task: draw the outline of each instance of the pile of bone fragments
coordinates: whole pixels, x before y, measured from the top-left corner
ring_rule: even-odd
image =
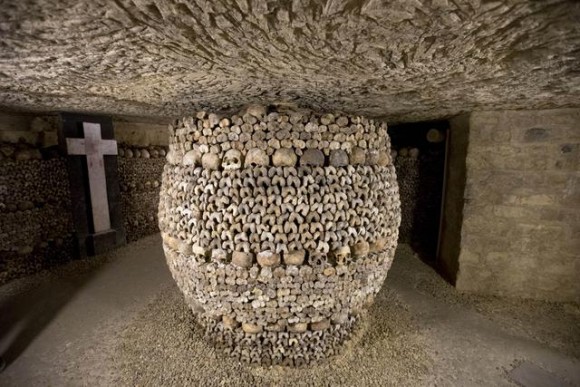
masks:
[[[202,112],[178,121],[170,129],[169,161],[164,168],[159,209],[159,222],[169,267],[187,302],[206,331],[206,336],[229,355],[252,364],[299,366],[335,354],[380,289],[394,256],[400,221],[399,193],[385,124],[361,117],[315,113],[308,111],[251,106],[241,113],[227,118]]]

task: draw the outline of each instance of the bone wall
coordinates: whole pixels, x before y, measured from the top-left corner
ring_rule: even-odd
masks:
[[[59,151],[57,145],[58,117],[15,114],[0,114],[0,284],[78,258],[78,250],[72,221],[67,160]],[[162,170],[165,163],[167,136],[167,126],[157,121],[116,118],[114,122],[117,139],[121,141],[118,161],[127,236],[129,241],[134,241],[144,236],[158,232],[157,211]]]
[[[76,256],[75,240],[72,219],[66,158],[62,157],[56,149],[40,149],[22,142],[16,144],[4,142],[0,144],[0,284],[70,260]]]
[[[161,177],[165,163],[166,147],[158,146],[139,147],[122,144],[119,148],[118,164],[119,168],[119,177],[123,206],[125,230],[128,242],[135,241],[145,236],[159,232],[157,213],[158,209]]]
[[[395,151],[393,153],[395,166],[397,173],[401,203],[401,224],[399,230],[399,240],[404,243],[410,244],[412,239],[415,222],[415,216],[417,209],[417,203],[420,192],[419,188],[420,180],[420,174],[419,161],[417,157],[412,157],[407,154],[402,155]]]
[[[243,114],[226,117],[201,112],[195,117],[186,117],[171,127],[168,160],[164,169],[159,214],[159,219],[168,265],[186,300],[205,329],[207,337],[228,354],[246,362],[265,364],[302,365],[335,354],[381,286],[393,259],[400,220],[399,195],[385,124],[360,117],[251,106]]]

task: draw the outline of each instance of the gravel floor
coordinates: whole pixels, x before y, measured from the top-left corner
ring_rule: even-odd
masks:
[[[530,361],[571,385],[580,385],[580,309],[577,304],[544,302],[461,295],[419,259],[407,245],[399,246],[392,269],[366,320],[340,355],[313,366],[295,369],[246,366],[222,355],[206,343],[167,271],[158,235],[144,239],[108,255],[90,260],[80,261],[0,287],[0,308],[21,299],[27,300],[20,309],[25,309],[31,298],[43,296],[47,303],[61,295],[64,303],[25,351],[0,377],[0,386],[39,385],[86,385],[153,386],[166,385],[219,386],[223,385],[248,386],[334,386],[443,385],[448,386],[497,385],[515,386],[506,375],[516,365]],[[76,292],[72,298],[66,294]]]
[[[124,333],[119,350],[119,363],[123,372],[118,383],[125,385],[191,385],[218,386],[225,385],[248,386],[328,386],[377,385],[416,385],[426,378],[430,361],[423,349],[423,339],[416,331],[412,317],[389,288],[383,288],[370,312],[366,323],[355,334],[341,355],[313,366],[293,369],[285,367],[261,367],[244,365],[213,350],[203,339],[201,329],[194,324],[191,313],[186,308],[178,290],[172,287],[166,290],[141,313]]]
[[[493,322],[503,329],[511,333],[537,341],[576,358],[580,358],[580,305],[573,303],[563,303],[514,298],[506,298],[459,293],[455,288],[445,281],[431,268],[423,263],[413,252],[408,245],[400,245],[397,254],[398,259],[389,273],[391,279],[398,278],[411,282],[416,290],[446,304],[469,308]]]
[[[431,385],[440,380],[451,381],[457,373],[456,364],[450,364],[444,369],[435,370],[436,364],[442,365],[438,352],[446,349],[425,335],[437,335],[429,327],[428,316],[411,312],[398,295],[398,290],[405,286],[448,308],[461,314],[469,311],[492,323],[507,334],[545,344],[568,355],[579,357],[580,317],[578,305],[524,300],[513,300],[490,297],[461,295],[419,259],[407,245],[401,245],[398,250],[395,262],[387,280],[369,313],[369,317],[340,355],[307,368],[291,369],[280,367],[258,367],[241,364],[212,349],[203,339],[201,329],[194,324],[191,314],[187,309],[178,290],[173,286],[166,289],[133,320],[122,335],[115,362],[119,365],[119,385],[174,385],[323,386],[338,386]],[[521,361],[515,358],[513,363],[508,363],[494,375],[503,383],[511,384],[505,377],[506,372]],[[493,357],[493,349],[486,352]]]

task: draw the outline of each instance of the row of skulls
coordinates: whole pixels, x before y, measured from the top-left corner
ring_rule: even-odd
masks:
[[[299,157],[292,148],[282,148],[275,150],[271,158],[263,149],[257,148],[249,149],[245,155],[238,149],[230,149],[224,153],[223,159],[217,154],[209,152],[203,152],[203,147],[195,145],[180,158],[177,152],[170,152],[167,159],[173,164],[181,163],[186,166],[201,166],[206,169],[213,170],[231,170],[271,165],[283,167],[306,166],[312,167],[329,165],[335,167],[344,167],[350,165],[372,165],[387,166],[391,161],[391,157],[387,151],[370,150],[368,151],[358,147],[351,150],[350,154],[341,149],[331,150],[328,159],[320,149],[306,149]]]

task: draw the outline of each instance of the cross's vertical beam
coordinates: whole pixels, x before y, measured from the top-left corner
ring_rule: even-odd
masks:
[[[89,184],[94,228],[95,232],[101,232],[111,229],[107,191],[107,186],[104,162],[104,153],[103,144],[101,138],[101,129],[99,124],[84,122],[83,126],[85,138]]]

